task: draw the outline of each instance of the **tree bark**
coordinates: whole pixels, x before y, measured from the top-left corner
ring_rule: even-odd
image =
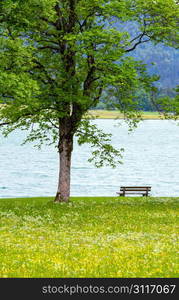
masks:
[[[71,167],[71,160],[73,148],[73,135],[70,131],[70,128],[68,120],[64,120],[61,124],[60,126],[59,141],[58,152],[59,150],[59,177],[57,193],[55,198],[55,202],[67,202],[69,201],[70,193],[70,187]]]

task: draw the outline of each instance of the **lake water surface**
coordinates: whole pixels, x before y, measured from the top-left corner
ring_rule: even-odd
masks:
[[[179,196],[179,128],[174,122],[165,120],[146,120],[140,123],[137,129],[128,135],[128,126],[121,121],[121,126],[116,126],[120,121],[110,120],[99,120],[94,121],[105,131],[113,134],[112,142],[115,147],[126,149],[123,156],[123,164],[114,169],[109,167],[105,167],[98,169],[86,160],[90,157],[90,145],[78,146],[75,141],[72,164],[71,196],[115,196],[121,185],[152,185],[152,196]],[[20,145],[25,135],[25,131],[15,131],[7,138],[0,136],[0,198],[9,197],[53,196],[56,193],[58,172],[58,156],[54,146],[43,146],[41,150],[33,147],[33,144]]]

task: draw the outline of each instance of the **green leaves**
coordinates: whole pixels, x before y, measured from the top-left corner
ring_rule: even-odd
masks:
[[[8,126],[6,133],[19,127],[28,129],[38,124],[38,131],[32,131],[28,140],[40,139],[40,143],[47,139],[49,129],[52,141],[56,143],[59,124],[65,117],[69,118],[69,123],[73,124],[72,131],[77,133],[80,143],[88,142],[92,144],[93,157],[100,157],[96,165],[101,167],[106,159],[109,165],[115,166],[115,154],[119,159],[122,151],[114,150],[111,144],[110,137],[88,123],[84,123],[83,116],[89,108],[95,107],[101,99],[113,105],[123,113],[130,128],[135,127],[141,118],[139,110],[139,100],[136,92],[141,88],[148,93],[152,90],[154,81],[158,78],[147,75],[146,68],[141,62],[137,62],[127,55],[142,43],[150,40],[156,43],[161,42],[175,46],[177,44],[178,6],[174,0],[151,0],[147,1],[141,0],[96,0],[88,1],[84,0],[74,1],[66,0],[62,1],[50,0],[4,1],[0,0],[0,102],[3,106],[0,112],[0,124]],[[176,119],[178,115],[176,100],[160,99],[160,107],[167,112],[172,110]],[[130,33],[119,29],[124,26],[125,22],[136,22],[139,26],[139,35],[130,37]],[[80,136],[79,127],[83,131]],[[170,108],[165,104],[170,102]]]
[[[76,135],[78,137],[78,141],[79,145],[81,145],[85,143],[89,143],[91,145],[92,151],[92,157],[87,160],[90,162],[94,162],[95,166],[99,168],[99,167],[103,167],[105,165],[110,166],[114,168],[119,163],[121,163],[123,149],[122,148],[118,150],[114,148],[111,144],[111,140],[112,134],[108,134],[97,128],[98,127],[94,124],[90,124],[89,120],[86,119],[81,122],[81,126],[78,129]]]
[[[177,86],[176,91],[176,96],[172,98],[171,98],[167,96],[165,97],[161,97],[161,96],[156,98],[155,102],[159,112],[161,112],[164,116],[165,118],[170,119],[178,120],[179,112],[179,86]]]
[[[174,46],[174,43],[178,41],[178,26],[179,8],[177,3],[173,0],[165,0],[167,1],[159,0],[151,0],[147,1],[139,0],[134,2],[136,2],[136,13],[140,19],[140,23],[143,28],[144,25],[147,34],[150,38],[156,42],[164,42],[169,45]]]

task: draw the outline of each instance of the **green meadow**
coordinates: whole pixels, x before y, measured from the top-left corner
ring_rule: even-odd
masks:
[[[0,277],[26,277],[30,278],[37,277],[75,277],[80,278],[85,277],[123,277],[151,277],[155,278],[164,277],[178,277],[177,244],[178,233],[177,224],[179,198],[129,197],[80,197],[71,199],[70,203],[53,204],[52,198],[0,199],[0,206]]]

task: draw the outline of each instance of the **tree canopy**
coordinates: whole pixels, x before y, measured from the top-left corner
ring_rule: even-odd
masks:
[[[147,91],[155,91],[153,84],[157,77],[148,75],[144,64],[129,55],[140,45],[151,40],[154,44],[161,43],[176,47],[178,40],[177,30],[178,26],[178,6],[177,1],[171,0],[93,0],[89,1],[85,0],[10,0],[4,1],[0,0],[0,104],[0,124],[4,134],[6,135],[16,128],[29,129],[27,140],[38,140],[40,144],[44,142],[57,143],[60,156],[60,166],[59,185],[56,200],[68,201],[69,195],[71,155],[73,148],[73,138],[75,133],[78,137],[79,143],[89,142],[94,149],[92,160],[97,158],[96,166],[102,166],[105,161],[114,167],[116,156],[119,161],[122,153],[110,145],[110,136],[95,127],[85,115],[91,107],[95,107],[103,96],[110,95],[107,101],[113,101],[114,105],[122,112],[129,123],[135,125],[140,118],[140,113],[138,109],[138,97],[134,96],[139,87]],[[160,101],[159,106],[168,113],[172,112],[174,116],[178,117],[178,109],[175,100],[164,101]],[[127,22],[138,22],[138,33],[134,36],[128,32],[120,29]]]

